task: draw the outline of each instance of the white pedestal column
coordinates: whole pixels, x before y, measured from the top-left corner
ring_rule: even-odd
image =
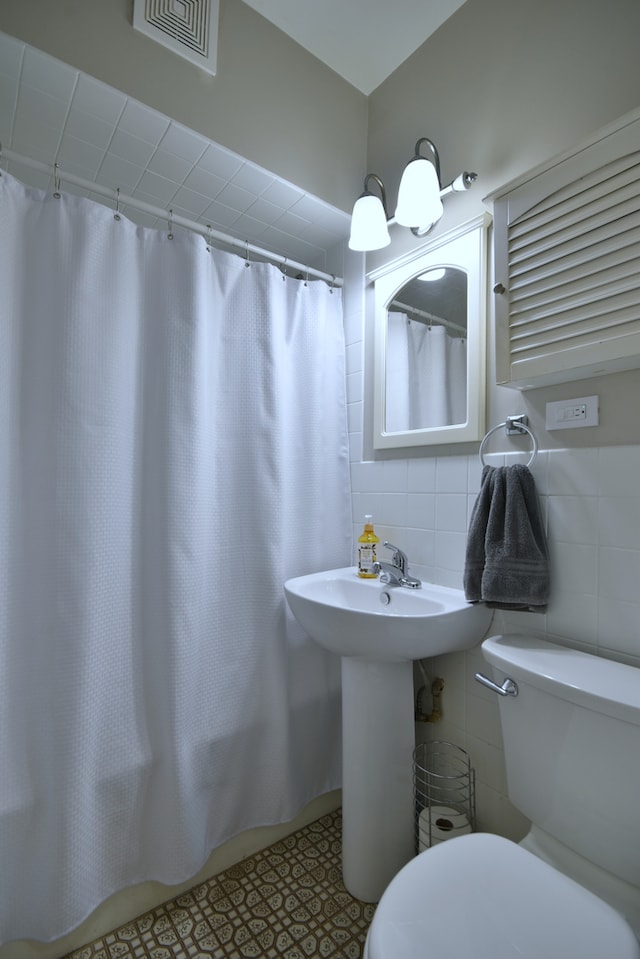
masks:
[[[368,902],[377,902],[391,879],[414,855],[412,756],[414,745],[414,722],[413,667],[410,661],[395,663],[372,662],[357,658],[342,657],[343,750],[343,877],[346,888],[355,897]]]

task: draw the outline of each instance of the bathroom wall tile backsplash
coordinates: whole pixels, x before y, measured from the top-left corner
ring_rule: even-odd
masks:
[[[600,449],[540,451],[532,467],[548,532],[552,562],[553,592],[547,614],[508,613],[505,625],[520,632],[527,627],[555,639],[609,655],[616,652],[640,666],[640,485],[634,477],[640,476],[640,450],[635,447],[608,447]],[[427,568],[427,578],[444,585],[462,587],[468,519],[477,495],[480,473],[474,462],[478,457],[453,456],[352,463],[354,533],[359,534],[364,513],[373,513],[378,535],[402,546],[413,563]],[[521,462],[526,454],[489,454],[485,460],[493,465]]]
[[[531,629],[552,639],[640,664],[640,446],[540,450],[532,467],[547,527],[552,560],[553,594],[546,615],[514,613],[494,617],[493,631],[503,617],[502,627],[520,631]],[[482,468],[477,455],[428,455],[363,462],[363,346],[362,319],[364,292],[356,257],[346,257],[345,317],[354,543],[360,533],[364,514],[372,512],[379,537],[398,544],[429,580],[461,588],[468,522],[480,485]],[[494,465],[526,461],[528,453],[488,454],[485,461]]]

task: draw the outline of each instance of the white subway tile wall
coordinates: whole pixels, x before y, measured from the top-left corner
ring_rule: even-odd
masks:
[[[489,633],[532,631],[553,641],[640,666],[640,446],[623,446],[591,449],[540,451],[532,468],[548,530],[554,588],[546,614],[496,611]],[[364,513],[373,513],[377,534],[401,546],[424,578],[446,586],[462,587],[467,524],[480,485],[481,467],[478,456],[427,456],[363,462],[363,396],[353,389],[348,397],[351,442],[354,543],[360,532]],[[478,826],[519,840],[527,830],[527,822],[507,801],[497,697],[474,680],[474,672],[488,670],[478,648],[468,653],[440,657],[424,662],[430,678],[441,676],[446,680],[442,698],[443,718],[439,724],[417,724],[417,739],[447,739],[468,750],[477,774]],[[362,381],[364,349],[362,327],[362,293],[356,284],[347,284],[345,295],[348,376],[354,384]],[[525,461],[525,454],[487,455],[486,462],[496,465]],[[427,689],[423,706],[429,712],[431,699]],[[416,684],[422,685],[422,674],[416,669]]]

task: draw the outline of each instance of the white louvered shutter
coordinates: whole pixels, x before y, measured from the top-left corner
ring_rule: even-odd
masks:
[[[494,215],[496,255],[497,382],[522,389],[640,366],[640,117],[636,119],[550,167],[496,199]]]

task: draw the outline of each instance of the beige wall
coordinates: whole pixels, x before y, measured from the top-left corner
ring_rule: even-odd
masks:
[[[131,25],[131,0],[2,0],[0,7],[0,29],[48,53],[156,109],[339,208],[349,210],[362,182],[366,149],[367,98],[239,0],[221,0],[217,74],[214,78],[135,31]]]
[[[368,166],[380,174],[395,198],[402,169],[420,136],[429,136],[438,145],[444,179],[448,181],[469,165],[481,175],[473,195],[485,195],[535,165],[560,152],[640,104],[640,74],[637,39],[640,34],[640,4],[635,0],[469,0],[369,98]]]
[[[382,175],[391,204],[395,203],[400,176],[419,136],[430,136],[440,152],[443,182],[448,182],[464,169],[477,171],[480,178],[469,193],[448,198],[438,231],[442,232],[488,209],[482,199],[533,167],[570,148],[619,117],[640,106],[640,65],[637,42],[640,31],[640,2],[633,0],[469,0],[369,98],[368,169]],[[628,397],[639,395],[640,375],[637,371],[522,393],[495,386],[492,293],[489,298],[488,426],[494,425],[513,412],[527,412],[543,449],[640,442],[640,421]],[[544,430],[545,402],[593,394],[601,395],[602,427],[549,433]],[[395,228],[392,246],[368,258],[368,269],[392,259],[418,243],[407,229]]]

